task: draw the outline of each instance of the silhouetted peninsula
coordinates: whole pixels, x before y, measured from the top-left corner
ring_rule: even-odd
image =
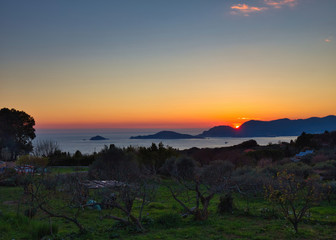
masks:
[[[189,135],[190,134],[183,134],[172,131],[162,131],[152,135],[138,136],[132,136],[131,139],[186,139],[197,138],[201,138],[201,137]]]
[[[105,138],[101,136],[97,135],[97,136],[92,137],[89,139],[95,141],[100,140],[108,140],[108,138]]]
[[[315,117],[306,119],[291,120],[286,118],[270,121],[260,121],[254,120],[248,121],[243,124],[237,129],[227,126],[218,126],[210,129],[197,136],[204,137],[266,137],[289,136],[299,136],[303,132],[315,134],[322,133],[325,131],[331,131],[336,130],[336,116],[328,116],[323,118],[319,118]]]
[[[270,121],[260,121],[254,120],[248,121],[243,124],[237,129],[233,128],[229,126],[217,126],[210,129],[198,135],[193,136],[191,135],[168,131],[164,131],[151,135],[143,136],[131,137],[131,139],[189,139],[196,138],[219,137],[267,137],[290,136],[299,136],[303,132],[315,134],[322,133],[325,131],[336,131],[336,116],[331,115],[323,118],[314,117],[306,119],[291,120],[286,118]]]

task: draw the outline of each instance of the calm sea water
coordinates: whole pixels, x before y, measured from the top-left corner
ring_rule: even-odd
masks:
[[[253,139],[257,141],[259,145],[266,145],[270,143],[288,142],[297,138],[296,136],[287,137],[267,137],[245,138],[217,138],[195,139],[158,140],[154,139],[142,140],[144,139],[130,139],[131,136],[145,135],[157,133],[163,129],[36,129],[36,137],[33,142],[35,145],[38,141],[45,140],[49,140],[56,141],[62,151],[73,153],[78,150],[85,154],[88,154],[99,151],[106,145],[114,144],[119,147],[136,146],[149,146],[153,143],[157,144],[161,142],[166,145],[182,150],[194,147],[203,148],[210,147],[208,148],[231,146],[241,143],[248,140]],[[188,134],[197,134],[209,129],[164,129]],[[98,135],[108,138],[108,140],[96,141],[90,141],[89,138]]]

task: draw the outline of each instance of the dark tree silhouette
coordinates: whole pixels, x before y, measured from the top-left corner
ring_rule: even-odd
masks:
[[[0,149],[1,153],[8,151],[9,155],[9,159],[7,160],[14,161],[19,154],[25,154],[31,152],[33,148],[32,144],[32,140],[36,137],[34,128],[35,122],[33,118],[29,115],[23,111],[20,111],[13,109],[4,108],[0,110]],[[2,158],[3,154],[1,154],[0,157]]]

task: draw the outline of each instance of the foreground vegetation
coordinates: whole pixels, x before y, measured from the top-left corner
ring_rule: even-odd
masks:
[[[86,233],[79,234],[76,226],[62,219],[52,219],[53,239],[275,239],[329,239],[335,239],[336,211],[335,207],[336,202],[323,202],[320,206],[312,208],[309,215],[300,226],[301,230],[297,235],[291,225],[276,212],[272,212],[274,206],[261,198],[251,199],[248,206],[244,198],[234,195],[234,202],[235,206],[232,213],[221,215],[217,213],[218,196],[209,206],[210,216],[206,221],[194,221],[191,217],[181,218],[182,209],[169,196],[169,192],[164,188],[159,188],[157,200],[146,207],[143,223],[146,228],[146,232],[139,232],[135,227],[119,224],[103,217],[105,210],[101,211],[90,209],[85,209],[79,219],[87,229]],[[1,187],[0,192],[1,204],[0,208],[2,212],[0,219],[0,239],[39,239],[45,234],[50,234],[49,219],[42,213],[38,213],[33,219],[23,216],[22,210],[17,216],[17,202],[12,199],[20,199],[22,192],[20,188],[16,187],[5,188]]]
[[[18,161],[38,165],[48,165],[46,170],[31,174],[18,175],[15,171],[5,171],[0,176],[0,239],[190,239],[336,239],[336,188],[335,133],[325,133],[320,135],[301,135],[295,142],[278,144],[260,147],[253,140],[233,147],[216,149],[191,149],[184,151],[178,151],[168,147],[153,145],[149,148],[131,148],[119,149],[113,145],[84,159],[94,158],[89,167],[57,167],[49,165],[57,165],[57,149],[48,156],[23,157]],[[306,149],[313,149],[314,153],[298,159],[293,158],[295,154]],[[76,159],[77,163],[84,157],[77,153]],[[46,163],[45,158],[54,160]]]

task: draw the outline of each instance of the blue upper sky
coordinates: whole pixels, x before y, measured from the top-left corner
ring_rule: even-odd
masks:
[[[284,5],[280,8],[269,7],[263,1],[251,0],[240,1],[234,0],[184,0],[142,0],[98,1],[88,0],[74,1],[22,1],[10,0],[0,2],[0,26],[1,32],[0,47],[2,60],[27,58],[64,57],[69,55],[80,56],[100,54],[105,51],[114,53],[139,51],[142,55],[151,50],[150,54],[160,54],[172,51],[186,51],[198,49],[210,50],[217,47],[241,44],[245,45],[256,44],[278,45],[282,46],[307,44],[319,39],[336,38],[336,0],[301,0],[294,6]],[[233,14],[232,6],[243,4],[260,8],[269,8],[258,12],[250,12],[247,17],[243,14]]]

